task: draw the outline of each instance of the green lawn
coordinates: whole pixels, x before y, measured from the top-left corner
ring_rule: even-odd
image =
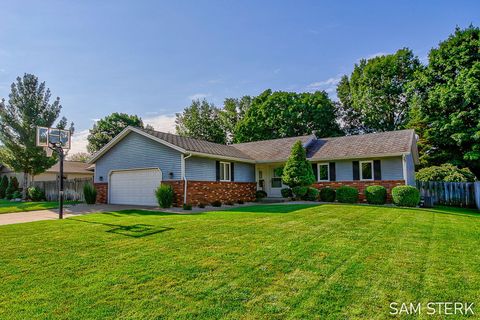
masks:
[[[148,319],[153,318],[304,319],[347,319],[389,319],[389,302],[463,301],[475,303],[476,313],[480,314],[480,217],[475,211],[443,209],[430,210],[338,205],[266,205],[193,215],[179,215],[137,211],[129,211],[87,215],[63,220],[37,222],[0,227],[0,318],[34,319],[55,318],[63,319],[102,318]],[[435,319],[425,314],[422,318]]]
[[[7,213],[20,212],[27,211],[31,211],[47,209],[51,209],[58,208],[58,201],[52,202],[47,201],[41,202],[14,202],[7,200],[0,200],[0,214]]]

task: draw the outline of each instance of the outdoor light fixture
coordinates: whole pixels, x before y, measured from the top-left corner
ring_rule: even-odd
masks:
[[[170,179],[172,179],[174,175],[173,171],[172,173],[171,171],[169,174]]]
[[[103,181],[103,176],[100,176],[99,179],[99,181]]]

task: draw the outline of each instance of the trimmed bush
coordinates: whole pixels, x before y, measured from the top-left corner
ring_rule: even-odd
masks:
[[[210,204],[214,207],[220,207],[222,206],[222,202],[218,200],[213,202]]]
[[[297,186],[292,188],[292,191],[296,198],[300,198],[304,197],[307,193],[308,189],[308,187],[304,186]]]
[[[324,202],[334,202],[336,197],[336,193],[335,189],[329,187],[325,187],[320,190],[320,200]]]
[[[237,203],[241,205],[242,204],[244,204],[244,200],[238,200]]]
[[[204,208],[207,206],[203,203],[201,203],[197,206],[200,208]]]
[[[6,190],[9,184],[9,180],[7,176],[5,175],[1,178],[0,183],[0,198],[2,199],[6,197]]]
[[[451,164],[446,163],[439,166],[433,166],[424,168],[419,170],[416,174],[416,180],[424,182],[434,181],[453,182],[471,182],[475,181],[475,175],[467,168],[459,168]]]
[[[317,201],[319,197],[319,190],[313,187],[308,187],[307,192],[303,198],[304,200],[309,201]]]
[[[336,197],[339,203],[357,203],[358,201],[359,194],[358,189],[353,187],[347,186],[342,186],[336,190]]]
[[[18,181],[16,177],[10,177],[7,189],[6,190],[6,197],[9,201],[10,200],[13,198],[14,198],[14,194],[17,190],[18,192]]]
[[[83,189],[85,201],[88,204],[95,204],[96,202],[97,191],[95,187],[91,184],[89,183],[84,185]]]
[[[12,199],[21,199],[22,197],[22,193],[18,190],[14,192],[12,196]]]
[[[256,199],[259,200],[263,199],[263,198],[267,197],[267,193],[265,191],[261,190],[257,190],[256,193]]]
[[[293,197],[293,194],[291,189],[289,188],[284,188],[282,189],[281,190],[281,194],[283,198],[289,198]]]
[[[419,204],[420,200],[420,192],[415,187],[411,186],[397,186],[392,189],[392,199],[394,204],[398,206],[415,207]]]
[[[41,201],[45,199],[45,195],[43,191],[40,189],[35,187],[31,187],[27,189],[27,191],[28,197],[33,201]]]
[[[385,204],[386,202],[387,194],[387,190],[385,187],[377,185],[371,185],[373,186],[368,186],[365,190],[365,195],[366,199],[369,204]]]
[[[182,208],[184,209],[182,210],[192,210],[192,205],[190,204],[183,204]]]
[[[172,206],[173,205],[174,197],[174,192],[172,186],[168,184],[162,184],[156,189],[155,193],[157,200],[158,203],[161,208],[168,208]]]

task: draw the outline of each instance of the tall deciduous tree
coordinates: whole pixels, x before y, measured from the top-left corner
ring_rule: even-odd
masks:
[[[337,88],[337,94],[340,102],[342,121],[346,132],[352,134],[367,132],[390,131],[404,128],[407,124],[410,108],[407,97],[408,83],[414,79],[414,74],[421,66],[418,58],[414,56],[411,50],[405,48],[399,50],[394,54],[376,57],[368,60],[362,59],[359,64],[356,64],[350,77],[343,76]]]
[[[49,89],[45,87],[45,82],[39,82],[38,78],[32,74],[24,74],[23,78],[19,76],[11,86],[11,90],[8,101],[2,100],[0,107],[0,140],[4,146],[1,150],[0,155],[0,161],[17,172],[23,172],[24,176],[22,184],[23,190],[23,196],[25,199],[28,180],[28,175],[36,175],[43,172],[57,162],[57,157],[47,157],[44,150],[36,146],[36,126],[52,127],[59,116],[62,108],[58,97],[50,104],[51,93]],[[65,129],[68,121],[63,117],[57,124],[58,128]],[[70,128],[73,132],[73,122]]]
[[[109,142],[124,129],[129,126],[144,128],[144,125],[142,119],[136,115],[131,115],[123,113],[113,113],[96,122],[93,127],[89,132],[89,134],[87,138],[88,142],[87,149],[89,153],[94,153],[101,149],[105,145]]]
[[[90,158],[92,156],[88,153],[84,152],[79,152],[69,155],[68,156],[68,160],[71,161],[75,161],[82,162],[86,163]]]
[[[413,111],[410,124],[420,135],[420,142],[421,160],[423,164],[441,164],[447,162],[463,167],[467,166],[474,172],[476,176],[480,176],[480,28],[471,26],[463,30],[459,28],[436,48],[432,49],[429,54],[429,63],[427,67],[416,74],[416,78],[411,86]]]
[[[309,186],[315,182],[315,178],[311,163],[306,159],[306,151],[301,142],[302,141],[296,141],[292,148],[291,154],[285,165],[283,169],[282,179],[285,184],[292,188],[300,186]]]
[[[176,124],[176,132],[180,135],[204,140],[217,143],[226,143],[227,139],[219,109],[205,100],[193,100],[190,106],[184,109],[183,113],[177,113],[175,122]]]
[[[234,137],[236,142],[245,142],[296,136],[310,134],[315,131],[317,135],[323,137],[340,135],[341,131],[336,120],[336,110],[335,106],[326,93],[318,91],[313,93],[276,92],[269,89],[253,99],[250,107],[247,111],[243,119],[239,121],[236,127]]]
[[[235,129],[237,125],[244,117],[247,111],[250,107],[252,102],[252,97],[248,96],[244,96],[240,98],[229,98],[225,99],[223,108],[220,112],[220,118],[221,116],[223,126],[227,136],[227,142],[231,142],[235,140]]]

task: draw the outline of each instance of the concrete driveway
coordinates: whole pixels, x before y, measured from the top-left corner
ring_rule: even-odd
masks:
[[[4,225],[22,223],[44,220],[53,220],[58,219],[58,209],[47,209],[49,210],[44,210],[21,212],[0,214],[0,225]],[[115,211],[134,209],[153,209],[153,207],[123,205],[115,205],[99,204],[93,205],[79,204],[77,205],[69,205],[64,208],[64,218],[91,213]]]

